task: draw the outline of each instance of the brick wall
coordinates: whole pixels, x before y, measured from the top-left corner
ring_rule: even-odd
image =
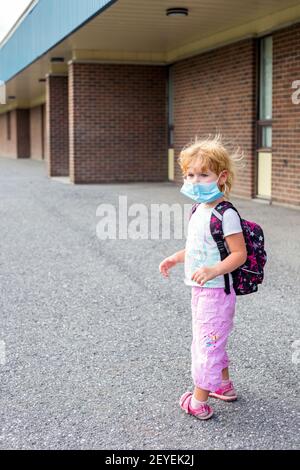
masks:
[[[72,63],[69,67],[70,176],[72,181],[78,183],[87,183],[145,181],[167,181],[167,118],[166,95],[166,67],[159,66],[109,64],[92,64]]]
[[[30,146],[29,123],[29,111],[26,109],[16,109],[10,112],[10,139],[7,131],[8,121],[8,113],[0,114],[0,156],[15,158],[28,158],[30,154]]]
[[[284,29],[273,34],[273,99],[272,130],[273,134],[272,139],[272,198],[275,202],[291,204],[300,206],[300,104],[293,104],[291,97],[296,90],[291,88],[293,81],[300,80],[300,62],[299,58],[300,44],[300,23],[291,27]]]
[[[48,176],[69,176],[69,144],[68,121],[68,77],[64,76],[47,76],[46,87],[46,144]]]
[[[38,106],[30,109],[30,157],[38,160],[42,160],[44,156],[43,154],[44,150],[44,133],[43,106]]]
[[[245,152],[245,159],[246,167],[239,170],[232,194],[248,197],[254,197],[255,125],[255,82],[256,78],[255,43],[251,38],[234,44],[225,46],[179,62],[172,66],[174,81],[174,139],[175,161],[175,182],[182,182],[181,171],[177,161],[180,151],[196,134],[200,137],[209,133],[221,132],[225,138],[242,147]]]
[[[18,109],[17,112],[17,154],[18,158],[30,158],[30,128],[29,121],[30,123],[29,114],[29,109]]]
[[[18,111],[14,110],[10,112],[10,139],[8,139],[7,130],[7,125],[8,113],[1,114],[0,117],[0,156],[4,157],[8,157],[17,158],[17,112]]]

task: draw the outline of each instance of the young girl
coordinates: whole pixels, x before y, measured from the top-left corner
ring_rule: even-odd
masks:
[[[182,193],[200,203],[190,219],[185,249],[175,253],[162,261],[158,267],[164,277],[168,277],[170,268],[181,262],[185,262],[185,284],[191,287],[192,326],[193,336],[191,347],[191,371],[195,388],[193,392],[186,391],[181,397],[179,403],[184,411],[204,421],[213,415],[213,410],[207,403],[209,396],[226,401],[233,401],[238,399],[228,372],[229,359],[225,349],[228,337],[233,327],[233,320],[235,311],[236,295],[232,285],[232,275],[229,273],[230,295],[225,292],[224,274],[232,272],[246,261],[247,252],[239,216],[233,209],[229,208],[224,212],[222,224],[226,247],[230,254],[222,261],[216,244],[210,232],[210,220],[213,209],[222,201],[228,199],[234,176],[234,163],[239,153],[231,155],[222,143],[221,136],[217,136],[203,140],[196,139],[193,144],[182,150],[178,159],[184,178],[184,184],[181,189]]]

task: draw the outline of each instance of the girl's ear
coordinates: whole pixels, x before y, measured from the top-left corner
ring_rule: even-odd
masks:
[[[220,181],[219,179],[220,184],[225,184],[225,183],[227,180],[228,174],[228,170],[224,170],[221,172]]]

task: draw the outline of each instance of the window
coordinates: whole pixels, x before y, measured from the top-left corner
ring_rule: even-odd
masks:
[[[11,140],[11,113],[10,111],[6,113],[6,122],[7,136],[7,140]]]
[[[258,140],[257,144],[259,149],[271,149],[272,145],[272,36],[268,36],[261,39],[260,44],[259,73],[259,109],[258,130]]]
[[[173,112],[173,100],[174,96],[173,93],[173,73],[172,66],[169,66],[168,71],[168,144],[169,148],[173,148],[174,144],[174,131]]]

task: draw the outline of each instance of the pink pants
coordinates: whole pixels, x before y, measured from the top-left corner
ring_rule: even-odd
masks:
[[[236,293],[231,285],[231,293],[227,295],[223,288],[212,288],[192,286],[192,296],[191,300],[193,336],[191,348],[191,352],[192,360],[191,369],[194,385],[204,390],[215,391],[220,387],[222,379],[222,369],[226,368],[229,364],[228,356],[225,349],[228,337],[234,325],[233,320],[235,311]]]

